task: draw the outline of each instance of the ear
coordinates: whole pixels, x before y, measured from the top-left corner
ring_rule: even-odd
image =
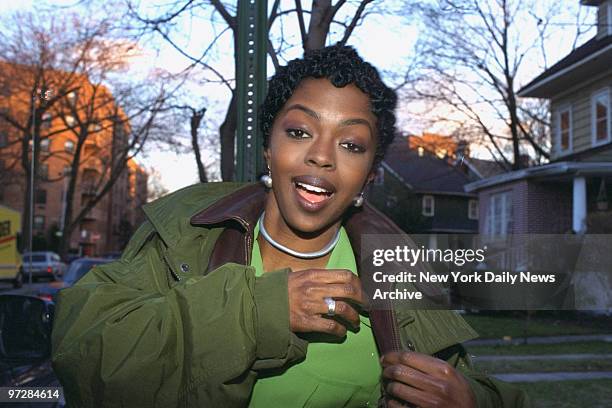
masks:
[[[265,149],[264,150],[263,154],[266,162],[267,167],[269,168],[271,159],[270,154],[270,149],[269,147]]]
[[[372,169],[368,175],[366,181],[366,182],[364,187],[371,183],[375,178],[376,177],[377,169]]]

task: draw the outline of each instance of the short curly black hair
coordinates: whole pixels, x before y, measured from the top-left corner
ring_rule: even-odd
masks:
[[[378,139],[375,157],[374,166],[378,165],[383,158],[387,147],[393,140],[396,131],[395,126],[396,119],[394,112],[397,102],[397,96],[395,92],[384,84],[376,68],[361,58],[353,47],[337,44],[306,53],[303,58],[295,59],[279,69],[269,82],[266,98],[261,106],[259,119],[263,137],[264,148],[268,147],[271,131],[275,117],[285,104],[303,79],[310,78],[327,78],[335,87],[343,87],[349,84],[354,84],[370,98],[371,110],[377,119],[377,133]]]

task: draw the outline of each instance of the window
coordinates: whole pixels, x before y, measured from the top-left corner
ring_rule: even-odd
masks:
[[[597,145],[605,143],[610,140],[610,99],[609,90],[606,89],[593,95],[592,100],[592,144]]]
[[[77,95],[78,96],[76,91],[69,92],[66,96],[68,100],[68,102],[72,105],[74,105],[77,99]]]
[[[50,113],[46,112],[42,114],[41,121],[41,129],[49,129],[51,126],[52,119],[52,115]]]
[[[435,209],[434,208],[434,197],[430,195],[424,195],[422,199],[422,215],[430,217],[434,216]]]
[[[505,235],[512,232],[512,196],[510,191],[490,195],[486,228],[486,233],[490,235]]]
[[[94,121],[88,125],[88,128],[89,132],[94,133],[99,132],[102,128],[99,122],[98,121]]]
[[[97,156],[100,150],[99,146],[93,142],[89,142],[84,145],[83,151],[83,155],[86,159],[87,158],[91,156]]]
[[[47,191],[43,189],[38,189],[36,190],[35,199],[35,203],[43,205],[46,204],[47,200]]]
[[[73,153],[74,151],[75,146],[73,141],[69,140],[66,140],[64,144],[64,147],[65,151],[69,153]]]
[[[610,3],[608,3],[607,14],[607,21],[608,35],[612,35],[612,2]]]
[[[45,181],[48,180],[49,168],[48,164],[44,163],[41,163],[39,166],[39,177],[40,179]]]
[[[41,152],[49,152],[50,140],[47,138],[40,140],[40,146]]]
[[[381,166],[378,167],[376,173],[374,180],[374,185],[381,186],[379,185],[384,185],[384,169],[381,164]]]
[[[479,205],[478,200],[472,199],[470,199],[468,203],[468,218],[472,220],[478,220],[479,216]]]
[[[42,215],[35,215],[34,218],[33,228],[36,230],[40,231],[44,230],[45,224],[45,217]]]
[[[558,112],[556,120],[557,124],[556,129],[556,137],[558,145],[559,152],[562,153],[568,152],[572,150],[573,139],[572,120],[572,114],[571,107],[565,107]]]
[[[67,126],[70,127],[74,126],[76,122],[76,119],[71,115],[66,115],[65,117],[65,121]]]
[[[0,130],[0,148],[6,147],[8,144],[8,135],[6,131]]]

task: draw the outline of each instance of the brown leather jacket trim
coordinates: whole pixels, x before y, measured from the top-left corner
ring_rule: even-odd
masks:
[[[233,192],[192,217],[190,221],[192,225],[209,226],[224,226],[225,228],[217,240],[209,260],[206,273],[211,271],[228,262],[232,262],[246,265],[250,264],[254,231],[255,226],[259,217],[263,211],[266,193],[264,186],[257,184],[250,184]]]

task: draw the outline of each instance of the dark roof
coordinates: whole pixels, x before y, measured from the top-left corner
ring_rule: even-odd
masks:
[[[484,178],[491,177],[509,171],[509,169],[504,168],[501,164],[495,161],[479,159],[470,157],[470,158],[465,159],[470,165],[474,167],[479,174]]]
[[[417,192],[446,193],[456,193],[465,194],[463,186],[470,182],[469,177],[447,161],[425,151],[423,156],[419,156],[417,151],[409,149],[406,139],[401,137],[396,137],[396,139],[389,148],[385,156],[384,163],[387,165]]]
[[[599,38],[594,37],[581,46],[576,49],[523,87],[518,92],[519,95],[527,90],[542,81],[577,63],[591,55],[603,49],[612,43],[612,36],[609,35]]]

